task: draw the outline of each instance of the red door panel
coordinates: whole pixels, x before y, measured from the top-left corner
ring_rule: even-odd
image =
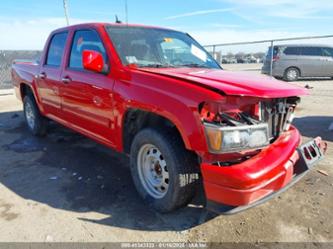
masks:
[[[60,118],[61,114],[61,99],[60,94],[61,78],[62,66],[68,34],[68,32],[62,32],[58,33],[55,33],[51,38],[47,49],[47,53],[41,66],[37,81],[39,94],[46,115],[54,116]]]
[[[60,115],[61,101],[59,89],[60,80],[61,72],[60,68],[53,68],[43,67],[39,75],[39,79],[37,80],[38,84],[38,89],[40,98],[44,108],[45,114],[50,114],[58,116]]]
[[[97,137],[98,139],[103,140],[112,141],[111,120],[113,120],[112,94],[113,84],[113,80],[102,74],[70,70],[65,70],[63,73],[63,78],[67,78],[71,80],[62,86],[61,90],[62,100],[62,108],[64,119],[68,122],[80,129],[82,129],[86,132]]]

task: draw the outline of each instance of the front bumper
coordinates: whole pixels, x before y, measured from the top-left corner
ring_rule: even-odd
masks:
[[[221,167],[204,163],[201,165],[201,169],[207,202],[207,208],[215,212],[228,214],[235,213],[262,203],[289,188],[304,176],[308,171],[310,167],[304,160],[304,157],[298,148],[301,140],[301,136],[296,128],[291,127],[291,129],[283,134],[272,144],[250,159],[238,164],[226,167]],[[321,142],[321,138],[317,138],[313,141],[320,146]],[[312,159],[311,167],[317,162]],[[320,152],[321,156],[324,153]]]

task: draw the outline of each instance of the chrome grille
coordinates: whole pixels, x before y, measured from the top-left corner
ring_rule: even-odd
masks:
[[[261,116],[261,120],[268,123],[269,127],[269,133],[270,139],[277,138],[283,131],[288,130],[293,117],[293,114],[296,106],[299,101],[299,97],[293,97],[289,98],[274,99],[269,101],[262,101],[260,104]]]

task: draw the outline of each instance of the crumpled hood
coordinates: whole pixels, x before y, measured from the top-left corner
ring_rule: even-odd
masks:
[[[208,88],[219,90],[228,95],[249,96],[265,98],[280,98],[285,97],[306,95],[308,94],[308,90],[302,87],[275,79],[268,76],[242,72],[236,72],[214,69],[172,68],[164,69],[166,68],[141,68],[138,70],[185,80]]]

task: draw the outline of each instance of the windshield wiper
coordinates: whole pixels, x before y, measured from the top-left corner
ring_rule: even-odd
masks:
[[[153,63],[155,64],[151,64],[139,65],[139,67],[144,67],[159,68],[163,68],[174,67],[173,65],[169,64],[163,64]]]
[[[187,63],[189,64],[184,64],[178,66],[184,67],[201,68],[210,68],[210,67],[204,64],[194,63]]]

